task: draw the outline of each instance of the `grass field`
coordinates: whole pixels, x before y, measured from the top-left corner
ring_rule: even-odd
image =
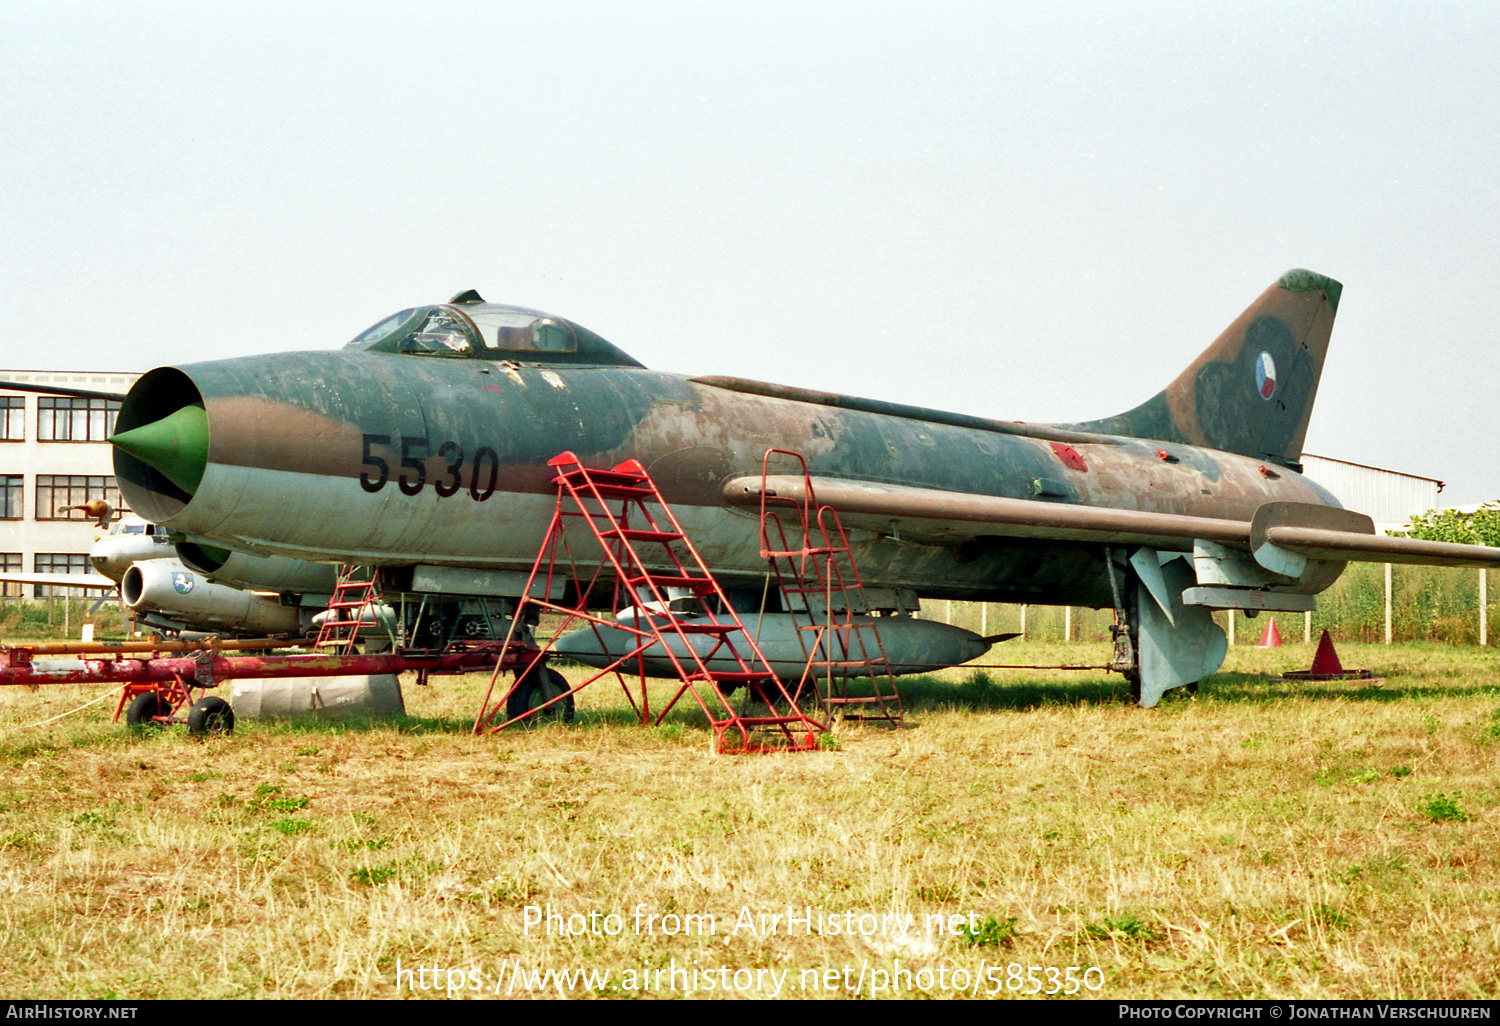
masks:
[[[960,996],[1071,989],[1090,998],[1494,998],[1500,995],[1500,786],[1500,658],[1492,650],[1342,645],[1344,665],[1380,669],[1384,683],[1275,683],[1264,675],[1310,664],[1311,650],[1295,645],[1275,652],[1239,647],[1196,699],[1174,692],[1154,711],[1130,706],[1118,679],[1099,673],[958,670],[906,684],[908,730],[844,728],[827,750],[799,755],[715,757],[700,714],[684,709],[661,729],[635,726],[620,695],[601,684],[581,694],[578,722],[475,739],[469,731],[486,678],[448,679],[405,691],[410,718],[396,725],[298,726],[242,722],[235,736],[195,743],[178,730],[140,738],[107,721],[111,701],[39,726],[100,693],[86,688],[7,689],[0,697],[0,993],[17,998],[330,997],[600,995]],[[1100,646],[1010,643],[991,655],[1019,663],[1102,662]]]

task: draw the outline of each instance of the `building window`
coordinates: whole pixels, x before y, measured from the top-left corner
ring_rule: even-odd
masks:
[[[18,396],[0,396],[0,441],[20,441],[25,439],[25,398]]]
[[[54,475],[36,475],[36,520],[91,520],[83,511],[71,508],[95,499],[104,499],[114,507],[117,513],[123,512],[124,506],[114,476]]]
[[[0,519],[21,519],[23,515],[23,477],[19,475],[0,475]]]
[[[102,441],[112,434],[120,405],[118,401],[92,398],[39,397],[37,439],[45,441]]]
[[[88,553],[37,553],[34,558],[35,573],[78,574],[89,574],[91,570]],[[64,596],[77,595],[77,589],[50,585],[36,585],[34,597]]]
[[[18,574],[22,572],[22,553],[0,553],[0,573],[9,574]],[[23,596],[24,585],[17,582],[0,582],[0,597],[11,598]]]

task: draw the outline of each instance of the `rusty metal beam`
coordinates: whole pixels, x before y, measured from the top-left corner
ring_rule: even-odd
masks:
[[[36,666],[28,649],[7,649],[0,652],[0,686],[81,683],[163,683],[186,680],[207,687],[227,680],[296,677],[328,677],[394,673],[410,670],[433,672],[472,672],[494,668],[499,658],[499,645],[486,645],[445,652],[400,652],[371,655],[222,656],[206,651],[190,656],[170,658],[109,658],[69,660],[82,666]]]
[[[33,655],[143,653],[211,651],[222,650],[264,650],[301,647],[305,639],[279,638],[262,638],[230,639],[214,637],[196,640],[124,642],[81,642],[47,643],[19,646]]]

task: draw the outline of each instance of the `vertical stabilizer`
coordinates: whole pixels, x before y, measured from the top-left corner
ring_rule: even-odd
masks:
[[[1088,431],[1191,444],[1270,460],[1285,465],[1298,465],[1342,288],[1339,282],[1308,270],[1289,270],[1241,314],[1176,380],[1147,402],[1121,415],[1073,426]]]

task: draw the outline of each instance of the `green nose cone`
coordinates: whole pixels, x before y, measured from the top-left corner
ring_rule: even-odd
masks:
[[[194,493],[201,482],[207,463],[208,441],[208,427],[205,409],[200,403],[181,408],[163,419],[108,437],[107,442],[138,458],[190,495]]]

